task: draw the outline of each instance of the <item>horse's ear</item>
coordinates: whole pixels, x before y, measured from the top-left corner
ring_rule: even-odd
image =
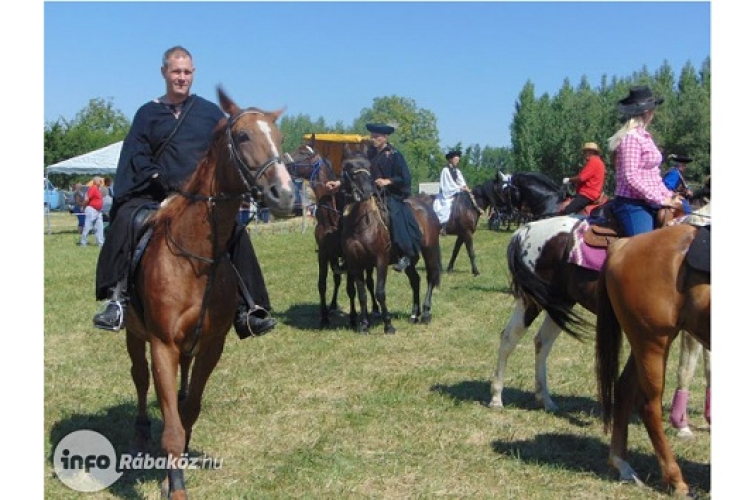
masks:
[[[284,114],[286,110],[286,106],[284,107],[272,112],[264,113],[270,116],[273,122],[276,122],[279,117],[283,114]]]
[[[220,105],[223,111],[231,116],[236,114],[240,112],[239,108],[234,102],[226,93],[222,86],[217,86],[217,90],[218,98]]]

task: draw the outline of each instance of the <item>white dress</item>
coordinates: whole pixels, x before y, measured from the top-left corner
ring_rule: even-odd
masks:
[[[466,184],[461,171],[456,168],[455,171],[457,173],[455,182],[450,172],[451,167],[447,166],[441,171],[440,186],[440,191],[433,203],[433,207],[439,219],[441,224],[447,222],[450,216],[453,200],[455,196],[459,193]]]

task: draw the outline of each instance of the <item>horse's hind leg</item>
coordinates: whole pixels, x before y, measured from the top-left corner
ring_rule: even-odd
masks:
[[[711,354],[709,350],[703,347],[704,366],[704,370],[706,381],[706,391],[704,405],[704,415],[706,420],[709,425],[711,424]]]
[[[420,299],[420,277],[416,270],[413,266],[409,266],[405,272],[408,278],[412,292],[412,309],[409,321],[413,324],[419,322],[421,314]]]
[[[476,264],[476,259],[474,247],[473,242],[473,235],[469,234],[465,239],[465,244],[470,260],[472,271],[473,276],[478,276],[480,273]]]
[[[134,427],[135,433],[132,441],[130,445],[130,453],[134,455],[141,453],[146,452],[151,438],[151,426],[150,421],[147,415],[147,395],[149,387],[149,376],[150,378],[148,363],[146,356],[146,341],[137,337],[128,331],[126,335],[127,350],[131,360],[131,374],[137,393],[137,414]]]
[[[633,409],[636,404],[637,397],[641,403],[642,394],[639,388],[634,360],[632,354],[628,359],[623,370],[615,384],[612,425],[609,456],[609,463],[620,473],[620,480],[634,482],[640,486],[644,485],[631,466],[627,461],[628,426]]]
[[[457,236],[449,263],[446,269],[446,272],[453,272],[455,262],[460,249],[463,243],[463,239],[461,235]]]
[[[375,295],[380,306],[381,314],[383,320],[384,330],[384,334],[395,334],[396,330],[392,323],[392,319],[387,307],[386,298],[386,287],[388,263],[386,259],[380,258],[376,268],[377,274],[376,286],[375,291]],[[410,269],[414,269],[412,265],[405,270],[408,275]]]
[[[702,349],[702,345],[688,333],[683,331],[680,335],[680,340],[679,363],[677,371],[677,386],[673,397],[670,415],[670,422],[673,427],[678,429],[678,437],[689,437],[693,435],[689,427],[687,408],[688,406],[690,384],[694,375],[697,364],[698,358]]]
[[[201,409],[201,404],[202,398],[208,379],[216,366],[222,354],[227,335],[223,335],[207,345],[202,346],[202,350],[195,359],[193,369],[190,376],[190,382],[188,396],[180,405],[180,413],[183,427],[185,431],[185,446],[184,451],[187,452],[190,441],[193,426],[197,420]]]
[[[635,355],[639,386],[644,403],[638,407],[641,418],[648,433],[662,471],[663,479],[667,486],[673,488],[676,495],[681,496],[687,495],[689,491],[663,429],[662,422],[662,403],[664,375],[670,340],[666,337],[662,336],[655,339],[647,345],[631,346]]]
[[[535,386],[535,396],[538,403],[542,404],[545,410],[552,412],[559,410],[549,395],[547,372],[547,360],[553,344],[561,332],[561,328],[547,314],[534,340],[535,348],[535,371],[536,375]]]
[[[504,375],[508,359],[511,353],[516,347],[518,342],[533,321],[540,312],[534,305],[527,307],[522,299],[517,298],[515,302],[513,313],[508,323],[501,334],[501,338],[498,350],[498,359],[496,369],[491,384],[492,398],[488,407],[500,409],[503,409],[502,394],[504,386]]]

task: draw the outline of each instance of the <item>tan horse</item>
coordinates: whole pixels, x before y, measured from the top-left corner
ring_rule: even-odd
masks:
[[[136,452],[145,450],[150,438],[150,424],[147,414],[147,394],[151,372],[164,424],[161,440],[162,450],[170,459],[179,459],[187,450],[192,430],[201,409],[201,399],[209,377],[220,359],[237,307],[237,276],[227,255],[237,213],[244,194],[254,188],[258,190],[273,213],[277,215],[290,215],[294,198],[292,181],[281,159],[281,135],[275,123],[281,112],[265,112],[255,108],[241,109],[219,88],[218,95],[222,109],[231,116],[217,126],[209,150],[181,192],[170,197],[151,219],[153,235],[135,272],[133,306],[128,308],[125,320],[127,331],[127,348],[132,364],[131,372],[137,392],[136,433],[132,449]],[[187,498],[183,469],[170,466],[162,486],[163,493],[174,499]],[[183,377],[180,394],[185,396],[178,400],[178,365]],[[150,344],[151,371],[147,359],[146,344]]]
[[[659,462],[664,482],[679,495],[689,494],[689,490],[662,427],[662,401],[666,368],[670,345],[681,330],[687,331],[709,350],[711,342],[711,274],[691,267],[686,256],[691,245],[699,234],[699,228],[688,224],[680,224],[616,241],[611,245],[598,283],[597,340],[596,344],[597,374],[605,430],[612,430],[609,458],[610,464],[619,471],[621,479],[642,483],[626,459],[628,426],[632,412],[637,410],[647,430]],[[619,360],[623,329],[630,344],[631,353],[618,380]]]

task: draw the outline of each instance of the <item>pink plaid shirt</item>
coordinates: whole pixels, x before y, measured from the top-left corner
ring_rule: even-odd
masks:
[[[660,167],[662,160],[662,155],[648,132],[641,126],[628,132],[622,139],[617,148],[616,173],[616,186],[615,195],[635,199],[642,199],[652,204],[659,205],[672,193],[663,183],[660,173]]]

